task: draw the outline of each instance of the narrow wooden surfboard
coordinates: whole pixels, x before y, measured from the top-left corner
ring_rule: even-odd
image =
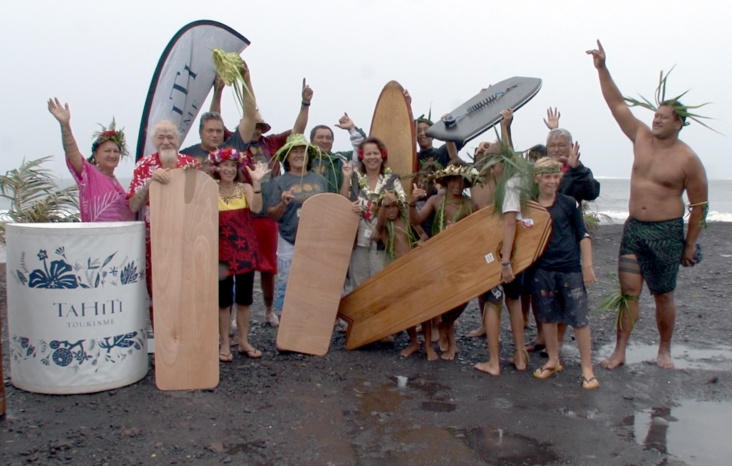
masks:
[[[410,104],[405,100],[403,87],[397,81],[390,81],[384,87],[377,102],[371,124],[370,136],[378,138],[386,145],[388,154],[387,166],[402,177],[403,188],[408,192],[412,183],[411,179],[404,179],[405,176],[417,171],[416,140],[416,132]]]
[[[211,177],[197,170],[174,169],[169,172],[171,180],[168,184],[152,183],[150,187],[152,273],[154,308],[155,360],[155,378],[157,387],[162,390],[181,390],[214,388],[219,382],[218,337],[218,186]]]
[[[339,315],[350,323],[345,348],[352,350],[426,321],[460,305],[500,284],[500,253],[503,235],[503,218],[493,212],[493,207],[486,207],[462,220],[389,265],[340,301]],[[552,229],[549,213],[537,203],[530,202],[524,210],[524,218],[532,222],[532,226],[519,222],[512,255],[513,269],[515,273],[525,270],[541,255],[550,237]]]
[[[426,131],[428,135],[444,141],[468,142],[501,121],[500,111],[509,108],[516,110],[522,106],[537,94],[541,88],[542,83],[541,79],[524,77],[512,77],[488,87],[452,111],[450,115],[454,118],[454,126],[446,125],[444,118],[438,121]]]
[[[300,216],[293,256],[276,343],[278,349],[320,356],[325,355],[328,350],[358,226],[358,216],[353,212],[351,202],[341,195],[326,193],[313,196],[304,202]]]

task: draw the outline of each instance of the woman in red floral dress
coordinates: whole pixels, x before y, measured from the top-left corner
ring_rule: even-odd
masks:
[[[233,358],[230,348],[230,307],[236,303],[236,322],[239,333],[238,352],[252,358],[260,358],[263,354],[248,342],[252,301],[254,272],[259,260],[256,241],[251,220],[251,212],[259,212],[262,208],[261,180],[269,171],[264,164],[257,164],[254,170],[247,168],[252,184],[244,182],[240,168],[244,165],[243,154],[234,148],[217,149],[209,155],[214,178],[219,182],[219,319],[220,344],[219,359],[224,362],[231,362]]]

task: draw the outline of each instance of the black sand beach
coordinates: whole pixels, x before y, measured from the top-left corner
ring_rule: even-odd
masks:
[[[593,392],[580,389],[579,356],[569,331],[563,359],[565,370],[547,381],[534,380],[530,373],[545,360],[532,352],[529,371],[519,373],[506,361],[512,350],[506,312],[503,317],[503,374],[496,379],[473,369],[474,363],[488,359],[485,340],[465,337],[480,322],[476,302],[472,302],[457,326],[459,352],[456,361],[427,362],[422,353],[401,360],[397,351],[406,345],[406,334],[399,335],[395,345],[377,344],[348,353],[344,348],[344,333],[335,334],[329,354],[322,358],[279,352],[274,348],[275,330],[265,326],[261,298],[256,295],[251,342],[265,353],[260,361],[236,354],[233,363],[221,364],[221,383],[213,391],[163,392],[156,389],[152,373],[132,386],[89,395],[52,396],[29,393],[14,388],[10,382],[4,272],[1,276],[3,364],[7,406],[6,420],[0,422],[0,455],[3,464],[360,464],[726,464],[731,453],[728,421],[732,415],[732,361],[730,308],[732,263],[732,224],[713,223],[701,234],[705,260],[698,266],[681,270],[676,296],[677,314],[673,353],[677,369],[664,371],[655,365],[656,330],[653,301],[646,289],[641,298],[641,319],[633,334],[628,364],[612,372],[595,367],[602,386]],[[596,310],[612,285],[622,225],[601,226],[593,242],[598,284],[589,290],[595,364],[613,349],[615,315]],[[713,421],[719,418],[728,420],[719,428]],[[536,332],[532,322],[526,341]]]

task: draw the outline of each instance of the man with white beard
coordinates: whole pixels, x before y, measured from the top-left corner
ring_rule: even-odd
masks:
[[[180,145],[180,132],[174,123],[168,120],[161,120],[154,125],[151,138],[156,151],[155,153],[142,157],[135,166],[128,196],[131,209],[133,213],[139,212],[139,217],[145,222],[146,230],[146,280],[151,301],[152,301],[150,222],[149,187],[152,182],[167,184],[170,180],[169,170],[177,168],[201,168],[199,162],[193,157],[178,153]],[[150,317],[152,323],[152,304]]]

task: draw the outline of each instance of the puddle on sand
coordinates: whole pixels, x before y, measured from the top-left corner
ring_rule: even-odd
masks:
[[[714,349],[696,349],[683,345],[672,343],[672,355],[676,369],[685,369],[722,370],[732,370],[732,348],[724,346]],[[658,350],[658,345],[648,345],[636,344],[630,343],[626,351],[626,365],[631,364],[635,364],[647,361],[655,363]],[[597,359],[602,360],[610,356],[615,347],[614,343],[603,346],[597,351]]]
[[[520,434],[512,434],[501,429],[493,428],[474,427],[466,429],[451,429],[454,436],[461,439],[464,443],[478,455],[480,459],[490,464],[514,465],[537,464],[544,464],[559,461],[559,456],[552,450],[550,445]]]
[[[729,434],[730,418],[732,418],[732,402],[719,402],[687,400],[674,407],[656,407],[637,412],[625,424],[633,425],[635,440],[647,449],[652,449],[692,464],[719,465],[729,465],[732,454],[732,445]]]

